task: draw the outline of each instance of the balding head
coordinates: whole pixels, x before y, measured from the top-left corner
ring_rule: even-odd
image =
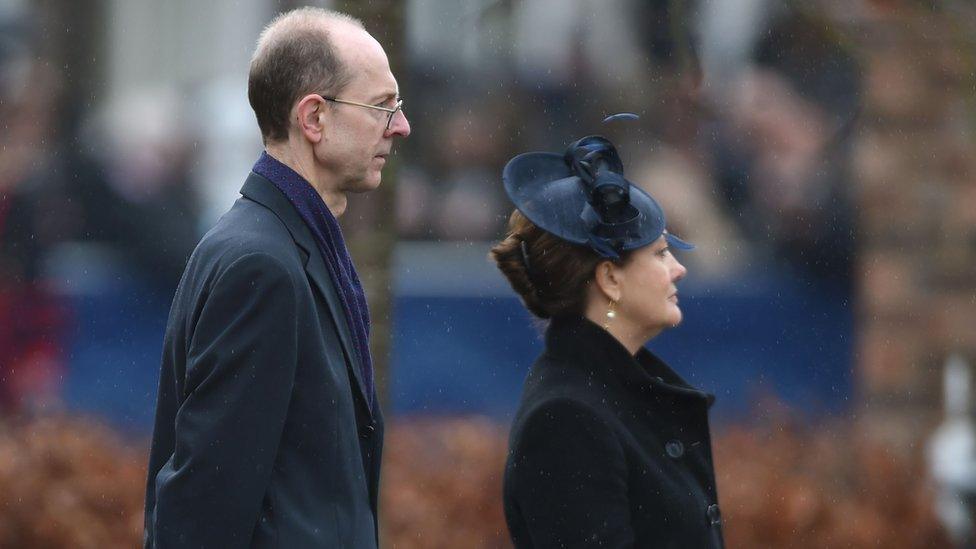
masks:
[[[345,14],[312,7],[305,7],[279,15],[262,31],[250,65],[248,87],[248,98],[256,117],[265,143],[287,140],[291,108],[298,99],[309,93],[335,95],[343,89],[353,76],[348,52],[359,48],[337,47],[337,43],[347,45],[351,42],[380,46],[364,29],[360,21]]]

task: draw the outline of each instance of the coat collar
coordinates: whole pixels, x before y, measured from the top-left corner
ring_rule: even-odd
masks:
[[[644,395],[652,391],[662,391],[678,395],[705,399],[709,407],[714,401],[714,396],[690,385],[663,361],[644,347],[639,350],[636,356],[630,354],[620,342],[605,330],[584,317],[565,317],[552,320],[546,332],[546,353],[568,364],[577,364],[585,368],[590,374],[615,380],[631,390]]]
[[[365,390],[365,386],[360,369],[356,364],[352,335],[336,289],[320,251],[310,230],[287,198],[271,181],[260,175],[252,172],[246,180],[240,192],[245,197],[258,203],[272,211],[283,223],[300,249],[305,260],[305,271],[322,294],[338,328],[339,337],[349,368],[356,380],[357,391],[365,408],[369,414],[368,400]]]

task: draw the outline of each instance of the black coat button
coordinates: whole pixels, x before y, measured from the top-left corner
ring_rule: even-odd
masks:
[[[707,516],[709,520],[711,525],[716,525],[721,523],[721,513],[718,504],[710,504],[707,509]]]
[[[684,447],[682,442],[678,440],[671,440],[665,444],[665,449],[668,456],[674,459],[677,459],[683,456],[684,452]]]
[[[369,438],[375,431],[375,427],[373,423],[365,425],[361,432],[361,437],[365,439]]]

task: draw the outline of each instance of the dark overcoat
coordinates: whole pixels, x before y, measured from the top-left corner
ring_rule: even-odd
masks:
[[[519,548],[605,547],[672,548],[715,548],[723,546],[707,414],[713,397],[691,387],[663,362],[644,348],[634,357],[604,329],[583,318],[553,319],[546,333],[545,350],[530,371],[512,429],[504,483],[504,512],[514,543]]]
[[[379,409],[369,410],[350,331],[335,287],[313,236],[288,199],[268,180],[252,172],[241,190],[242,196],[203,239],[192,254],[176,294],[167,325],[149,467],[145,515],[145,546],[151,548],[376,548],[376,509],[383,431]]]

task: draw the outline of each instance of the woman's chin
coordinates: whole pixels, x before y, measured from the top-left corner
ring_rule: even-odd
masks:
[[[673,328],[681,324],[683,318],[683,314],[681,310],[675,305],[671,314],[670,317],[669,327]]]

